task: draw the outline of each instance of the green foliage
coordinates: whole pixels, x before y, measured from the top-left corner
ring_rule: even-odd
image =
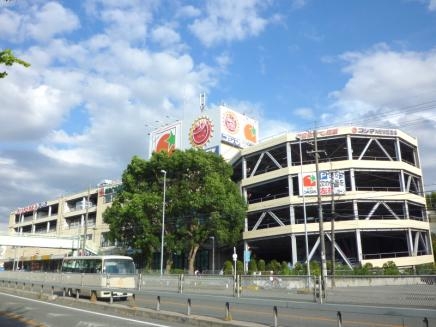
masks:
[[[372,273],[373,267],[371,263],[366,263],[364,266],[356,267],[353,272],[354,275],[371,275]]]
[[[267,263],[266,268],[267,271],[273,271],[274,274],[279,274],[281,270],[281,264],[276,260],[274,259]]]
[[[237,274],[243,274],[244,272],[244,265],[242,261],[238,260],[236,263],[236,266]]]
[[[232,168],[221,156],[202,150],[190,149],[185,151],[175,151],[170,155],[164,152],[154,153],[148,162],[135,156],[122,175],[123,189],[116,197],[111,208],[104,213],[104,221],[109,224],[112,238],[125,241],[133,247],[140,247],[148,254],[159,251],[160,237],[162,227],[164,176],[162,170],[166,171],[165,242],[164,250],[166,258],[171,258],[172,253],[187,253],[190,274],[194,272],[196,252],[213,235],[217,243],[223,246],[235,245],[240,240],[247,206],[236,184],[231,180]]]
[[[256,273],[258,269],[257,264],[255,259],[251,259],[248,263],[248,272],[249,274],[253,274],[255,271]]]
[[[414,268],[416,269],[416,274],[420,275],[435,274],[436,274],[436,264],[434,263],[427,263],[429,264],[418,265]],[[434,250],[436,249],[434,248],[433,248]]]
[[[344,265],[339,263],[336,263],[335,268],[335,273],[336,275],[340,275],[344,276],[353,275],[354,273],[354,272],[348,265]]]
[[[306,266],[299,262],[297,262],[294,266],[291,273],[295,275],[303,275],[307,274],[306,267]]]
[[[28,67],[31,65],[30,64],[14,56],[12,50],[8,49],[4,49],[6,50],[0,51],[0,64],[3,64],[7,66],[11,66],[14,64],[19,64],[25,66],[23,67]],[[5,72],[0,72],[0,78],[3,78],[7,76],[7,72],[3,71]]]
[[[266,271],[266,264],[264,260],[263,259],[259,259],[257,264],[258,270],[258,271],[262,272]]]
[[[224,262],[224,264],[223,271],[225,275],[232,275],[233,273],[233,265],[232,261],[228,260]]]
[[[311,275],[320,276],[321,274],[321,265],[316,261],[311,261],[310,263],[310,267]]]
[[[285,261],[284,260],[281,264],[280,274],[283,275],[291,275],[291,268],[289,267],[287,262]]]
[[[385,275],[399,275],[400,273],[398,268],[394,262],[393,261],[389,261],[385,263],[384,263],[382,267],[384,276]]]

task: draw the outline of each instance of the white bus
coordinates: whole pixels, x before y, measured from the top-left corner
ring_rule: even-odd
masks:
[[[62,281],[67,285],[65,289],[67,295],[74,296],[78,291],[80,295],[89,296],[95,296],[98,298],[122,298],[127,299],[127,297],[133,296],[133,291],[136,287],[137,276],[134,263],[132,257],[124,256],[106,255],[108,256],[88,256],[66,257],[63,259],[61,269]]]

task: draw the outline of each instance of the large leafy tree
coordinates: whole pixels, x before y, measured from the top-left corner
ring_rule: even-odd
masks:
[[[199,248],[213,236],[220,245],[235,245],[241,236],[246,209],[246,204],[236,184],[231,180],[232,168],[221,156],[201,150],[192,149],[184,151],[175,151],[170,155],[165,152],[154,153],[148,162],[135,156],[124,172],[122,177],[123,189],[111,206],[104,212],[104,221],[110,225],[110,237],[124,241],[130,246],[142,249],[148,256],[159,251],[162,222],[163,184],[164,175],[161,170],[166,171],[165,242],[166,272],[171,266],[172,253],[186,253],[190,273],[194,272],[196,255]]]
[[[5,49],[7,50],[0,51],[0,64],[3,64],[7,66],[11,66],[14,64],[20,64],[26,67],[30,67],[30,64],[20,59],[15,57],[11,49]],[[3,78],[7,76],[7,72],[3,71],[4,72],[0,72],[0,78]]]

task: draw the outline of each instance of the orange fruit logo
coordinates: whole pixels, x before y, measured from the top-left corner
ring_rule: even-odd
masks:
[[[213,131],[213,124],[211,120],[207,117],[200,117],[194,121],[191,127],[189,137],[191,145],[195,147],[201,147],[207,143],[210,139],[212,135]]]
[[[255,143],[257,142],[257,139],[256,130],[254,126],[250,124],[246,124],[244,127],[244,135],[247,140],[252,142]]]
[[[156,144],[156,152],[160,152],[163,151],[168,153],[171,154],[175,151],[176,147],[175,143],[176,139],[175,135],[172,130],[168,133],[165,133],[159,137],[159,138]]]

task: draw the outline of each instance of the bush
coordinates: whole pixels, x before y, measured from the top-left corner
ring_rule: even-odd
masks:
[[[248,264],[248,273],[251,274],[252,274],[258,270],[256,261],[255,259],[251,259]]]
[[[291,270],[287,262],[285,261],[284,260],[281,264],[280,274],[285,275],[289,275],[291,274]]]
[[[434,263],[429,263],[427,264],[417,265],[416,268],[416,274],[422,275],[435,274],[436,274],[436,264]],[[436,250],[434,250],[435,251],[436,253]]]
[[[354,269],[354,275],[371,275],[373,270],[373,267],[371,263],[367,263],[363,266],[361,266]]]
[[[277,260],[273,259],[266,265],[266,270],[269,271],[273,271],[273,274],[279,274],[281,269],[281,265],[280,264]]]
[[[237,274],[243,274],[244,272],[244,265],[242,261],[238,260],[236,263],[236,268]]]
[[[228,275],[232,275],[233,273],[233,266],[232,261],[228,260],[224,262],[224,265],[223,270],[224,274]]]
[[[321,268],[320,264],[316,261],[311,261],[310,264],[311,275],[320,276],[321,274]]]
[[[294,275],[302,275],[307,274],[306,268],[302,263],[298,262],[294,265],[294,266],[291,272]]]
[[[263,259],[259,259],[258,264],[257,262],[258,271],[264,272],[265,270],[266,272],[266,268],[265,261]]]
[[[393,261],[389,261],[385,263],[384,263],[382,267],[384,276],[385,275],[399,275],[400,273],[398,268],[394,262]]]

